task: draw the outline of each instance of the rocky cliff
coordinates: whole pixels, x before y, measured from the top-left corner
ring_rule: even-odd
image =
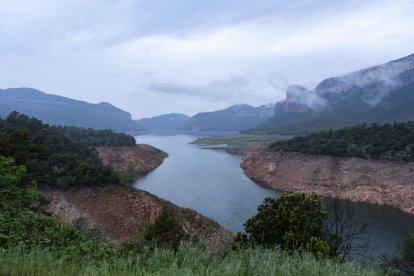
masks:
[[[116,171],[126,171],[130,165],[132,166],[135,173],[140,174],[148,173],[158,167],[163,161],[167,154],[159,149],[149,145],[141,144],[131,147],[126,146],[112,147],[97,147],[95,148],[99,154],[100,157],[105,165],[112,167]]]
[[[251,150],[244,150],[243,162],[241,166],[248,177],[266,186],[283,191],[298,191],[349,200],[389,205],[410,213],[414,214],[414,163],[402,163],[398,162],[366,160],[355,158],[345,158],[325,156],[312,156],[299,153],[263,150],[255,149]]]

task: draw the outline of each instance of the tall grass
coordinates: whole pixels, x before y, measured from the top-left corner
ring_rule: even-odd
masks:
[[[3,250],[0,254],[0,275],[125,275],[342,275],[378,275],[379,271],[354,263],[342,263],[325,259],[319,260],[309,254],[291,255],[281,250],[257,249],[245,249],[231,252],[223,256],[212,256],[203,249],[196,247],[186,248],[182,247],[176,252],[159,249],[152,251],[144,251],[138,255],[122,256],[114,256],[108,260],[102,261],[83,259],[73,259],[63,256],[58,256],[50,251],[39,249],[29,250],[19,249]]]

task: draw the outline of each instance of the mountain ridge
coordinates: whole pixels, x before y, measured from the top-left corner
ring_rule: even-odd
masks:
[[[275,104],[275,115],[249,131],[258,132],[288,134],[302,134],[327,129],[334,129],[361,123],[403,121],[414,120],[414,114],[409,107],[414,105],[414,54],[387,63],[363,69],[338,77],[333,77],[323,80],[312,91],[296,85],[289,86],[286,92],[286,99]]]
[[[102,102],[94,104],[57,95],[49,94],[33,88],[9,88],[7,89],[0,89],[0,116],[5,117],[11,112],[15,111],[39,118],[47,123],[55,125],[73,125],[81,127],[100,129],[108,128],[120,131],[141,131],[145,129],[132,120],[131,114],[106,102]]]

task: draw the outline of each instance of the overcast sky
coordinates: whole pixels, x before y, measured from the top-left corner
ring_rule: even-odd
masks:
[[[0,88],[17,87],[31,87],[47,92],[95,103],[106,101],[130,112],[134,118],[148,117],[165,113],[178,112],[190,115],[198,112],[215,110],[239,103],[258,105],[275,102],[284,98],[286,87],[290,84],[299,84],[312,88],[325,78],[342,74],[369,66],[378,64],[414,53],[414,0],[325,0],[204,0],[0,0]]]

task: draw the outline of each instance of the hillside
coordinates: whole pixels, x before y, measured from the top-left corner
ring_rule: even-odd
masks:
[[[356,157],[366,159],[378,159],[396,161],[414,162],[414,122],[409,122],[405,123],[399,123],[380,125],[376,123],[369,125],[365,124],[331,131],[323,131],[304,136],[294,138],[290,140],[280,141],[271,144],[270,148],[276,151],[283,151],[298,152],[315,155],[326,155],[344,157]]]
[[[120,109],[108,103],[102,102],[97,104],[93,104],[85,102],[51,94],[47,94],[38,90],[27,88],[10,88],[8,89],[0,89],[0,117],[6,117],[11,111],[17,111],[40,119],[46,123],[56,125],[72,125],[82,127],[98,129],[109,129],[127,131],[141,131],[145,129],[131,119],[131,115],[127,112]]]
[[[167,206],[177,214],[185,225],[188,233],[206,241],[205,245],[212,250],[223,247],[232,238],[232,234],[213,221],[202,216],[194,211],[181,208],[146,192],[139,191],[121,184],[122,174],[131,164],[134,173],[145,173],[153,170],[161,164],[167,153],[148,145],[129,145],[132,137],[107,131],[95,131],[91,129],[68,128],[77,135],[75,140],[67,137],[68,132],[62,133],[63,128],[44,124],[40,120],[13,112],[4,120],[0,119],[0,161],[6,164],[0,165],[0,173],[4,171],[6,166],[19,168],[19,178],[13,186],[0,188],[0,211],[5,214],[2,208],[6,199],[3,194],[10,196],[10,207],[19,203],[18,195],[22,194],[35,201],[34,209],[33,220],[38,217],[48,219],[47,214],[54,214],[68,222],[75,222],[79,219],[85,219],[87,223],[99,228],[107,239],[116,242],[123,242],[141,237],[145,228],[154,222],[163,206]],[[4,217],[0,216],[0,247],[8,235],[13,235],[13,228],[7,229],[1,228]],[[94,143],[104,141],[107,146],[94,148],[87,145],[82,141],[90,141]],[[11,213],[17,221],[11,223],[18,225],[26,223],[36,223],[29,220],[21,222],[18,215]],[[36,191],[39,190],[44,199],[40,202]],[[114,145],[124,144],[124,146],[112,146],[109,141],[113,141]],[[85,137],[80,136],[84,129]],[[61,223],[53,217],[56,224]],[[16,178],[7,177],[8,181]],[[0,185],[8,184],[0,182]],[[19,229],[26,227],[21,225]],[[18,241],[18,236],[14,236]]]
[[[196,114],[184,123],[182,129],[195,132],[202,131],[238,131],[251,128],[269,118],[273,115],[273,104],[256,107],[253,107],[249,105],[242,104],[240,105],[234,105],[222,110],[211,112],[205,112]]]
[[[268,148],[256,149],[244,149],[244,154],[242,166],[246,175],[252,179],[277,190],[286,191],[298,191],[349,200],[366,202],[393,206],[406,212],[414,214],[414,176],[412,167],[414,160],[414,122],[378,125],[377,123],[370,125],[364,124],[332,131],[324,131],[273,143]]]
[[[138,120],[136,120],[137,123],[142,126],[146,129],[150,131],[165,131],[178,130],[182,128],[183,123],[189,119],[190,117],[186,115],[177,113],[173,113],[169,114],[166,114],[150,118],[145,118]]]
[[[263,132],[283,134],[303,134],[321,130],[334,129],[357,124],[376,122],[383,123],[396,121],[400,122],[414,120],[414,112],[412,108],[414,101],[414,54],[388,63],[348,74],[344,76],[327,79],[321,82],[312,92],[300,86],[292,86],[288,88],[286,100],[277,103],[275,107],[275,115],[252,130]]]

